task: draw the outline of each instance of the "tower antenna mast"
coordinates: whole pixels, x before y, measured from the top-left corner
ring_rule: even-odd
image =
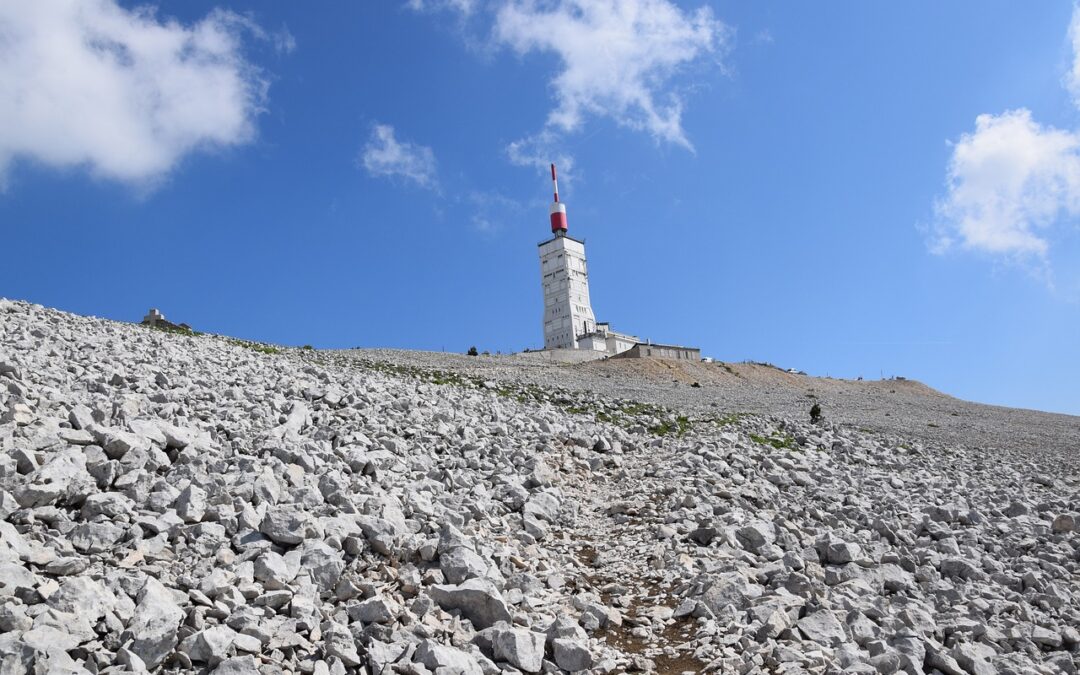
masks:
[[[553,162],[551,165],[551,173],[553,185],[554,201],[550,209],[550,216],[551,230],[555,236],[565,236],[567,229],[567,218],[565,205],[559,200],[556,166]]]

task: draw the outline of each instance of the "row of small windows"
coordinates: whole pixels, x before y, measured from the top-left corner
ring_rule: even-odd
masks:
[[[560,268],[544,274],[544,278],[548,278],[553,277],[556,273],[561,272],[565,274],[566,278],[574,277],[587,278],[587,272],[583,269],[579,270],[573,269],[568,270],[564,268]]]
[[[585,306],[578,304],[573,305],[573,310],[578,313],[583,314],[589,313],[590,310]],[[563,308],[559,306],[556,306],[551,309],[551,314],[561,314]],[[550,301],[547,303],[549,306],[557,304],[553,301]]]

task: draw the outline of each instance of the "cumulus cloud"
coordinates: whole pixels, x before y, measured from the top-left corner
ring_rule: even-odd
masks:
[[[493,39],[519,53],[546,52],[557,55],[560,69],[551,82],[557,105],[547,118],[547,128],[567,132],[578,130],[589,115],[610,117],[622,126],[650,133],[655,139],[693,149],[682,125],[683,101],[670,85],[676,72],[683,66],[726,47],[730,30],[706,7],[686,12],[668,0],[508,0],[497,10]]]
[[[932,251],[940,254],[956,248],[979,252],[1010,261],[1028,264],[1033,272],[1049,280],[1051,253],[1054,243],[1069,220],[1080,216],[1080,132],[1060,129],[1040,124],[1026,108],[995,114],[984,114],[977,116],[974,131],[963,135],[955,142],[947,170],[946,195],[935,202],[935,222],[929,244]],[[1067,34],[1073,50],[1073,63],[1062,81],[1080,109],[1080,8],[1075,7]]]
[[[146,183],[164,176],[185,156],[197,150],[235,146],[252,140],[268,86],[264,75],[243,56],[244,35],[267,37],[252,21],[233,13],[218,10],[190,26],[158,17],[151,8],[124,9],[114,0],[35,0],[31,2],[0,2],[0,181],[17,159],[31,160],[55,168],[84,167],[99,176],[130,183]]]
[[[975,131],[964,135],[955,143],[948,169],[947,195],[935,205],[940,227],[932,245],[940,253],[956,245],[968,249],[1007,256],[1045,258],[1050,247],[1045,233],[1063,216],[1080,216],[1080,137],[1076,133],[1043,126],[1033,120],[1029,110],[1021,109],[997,115],[984,114],[977,118]]]
[[[360,155],[360,163],[372,176],[383,177],[400,177],[430,189],[437,189],[437,170],[435,157],[432,148],[396,139],[394,127],[384,124],[376,124],[373,128],[371,134]]]

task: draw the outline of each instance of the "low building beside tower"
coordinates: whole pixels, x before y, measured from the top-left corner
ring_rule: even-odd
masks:
[[[578,341],[578,348],[600,352],[604,352],[610,355],[620,354],[627,351],[640,342],[638,337],[613,331],[606,322],[597,323],[594,331],[583,336]]]
[[[688,347],[676,345],[665,345],[648,342],[642,343],[638,342],[630,348],[618,354],[618,358],[657,358],[692,361],[702,361],[700,349],[695,347]]]

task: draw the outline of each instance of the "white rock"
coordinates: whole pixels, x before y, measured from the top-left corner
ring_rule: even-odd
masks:
[[[76,550],[87,553],[99,553],[111,550],[124,535],[126,531],[124,527],[108,522],[91,522],[80,524],[71,532],[69,541]]]
[[[457,675],[484,675],[484,671],[474,657],[467,653],[455,648],[441,645],[431,640],[424,640],[418,646],[413,657],[415,661],[438,673],[453,673]]]
[[[492,636],[493,653],[496,659],[504,661],[525,672],[534,673],[540,672],[544,654],[545,640],[543,634],[524,629],[511,628],[507,626],[496,626]]]
[[[357,650],[355,641],[348,628],[339,624],[332,624],[329,628],[323,632],[323,648],[327,656],[338,658],[347,667],[355,667],[361,664],[362,660]]]
[[[309,538],[316,538],[321,535],[314,519],[307,513],[294,505],[280,505],[269,508],[261,523],[260,531],[276,542],[288,545],[298,544]]]
[[[732,605],[738,609],[746,607],[751,600],[760,596],[763,590],[760,586],[751,582],[739,572],[730,572],[718,575],[703,596],[702,601],[714,615],[718,615],[725,606]]]
[[[843,626],[835,614],[827,610],[821,610],[808,615],[799,620],[796,624],[800,631],[806,639],[827,646],[836,646],[846,641],[847,639]]]
[[[325,593],[329,593],[333,591],[337,584],[345,567],[345,563],[340,551],[335,550],[323,542],[310,540],[305,543],[301,558],[302,568],[307,571],[314,583]]]
[[[458,610],[479,629],[487,628],[500,621],[510,622],[513,618],[493,582],[485,578],[475,578],[458,585],[437,585],[430,588],[431,597],[446,611]]]
[[[78,614],[90,622],[95,622],[107,612],[112,611],[115,606],[115,596],[106,589],[101,583],[85,576],[78,576],[65,578],[60,584],[59,590],[48,598],[47,604],[59,611]]]
[[[78,638],[51,626],[43,626],[34,628],[22,634],[21,639],[25,645],[38,652],[47,653],[58,651],[68,651],[77,647],[81,643]]]
[[[129,648],[143,660],[148,668],[152,669],[159,665],[178,643],[177,631],[184,614],[171,592],[155,579],[148,578],[138,596],[138,603],[128,629],[135,640]]]
[[[774,526],[770,523],[760,520],[753,520],[737,530],[736,536],[740,544],[749,551],[757,551],[763,547],[773,543],[776,537]]]
[[[198,632],[185,639],[180,647],[180,651],[186,652],[193,661],[206,663],[211,666],[216,665],[228,657],[230,650],[236,637],[236,632],[226,626],[215,626]]]
[[[469,579],[484,576],[487,571],[487,565],[483,558],[474,551],[463,546],[454,548],[440,555],[440,567],[447,581],[452,584],[459,584]]]
[[[570,638],[557,638],[551,642],[554,660],[558,667],[566,671],[576,672],[590,669],[593,665],[593,658],[588,649],[579,642]]]
[[[255,561],[253,569],[254,577],[263,583],[268,590],[280,590],[288,587],[299,572],[301,562],[299,552],[292,552],[288,555],[284,556],[271,551],[267,551],[259,556]]]
[[[366,624],[375,623],[390,623],[394,621],[400,611],[396,604],[384,597],[376,596],[357,604],[349,609],[349,615],[353,620],[362,622]]]
[[[69,448],[55,453],[43,466],[27,476],[26,482],[12,493],[21,507],[33,507],[53,504],[57,502],[79,503],[89,494],[97,490],[94,481],[87,471],[84,452],[76,448]]]
[[[251,655],[230,658],[223,661],[212,671],[213,675],[260,675],[259,664]]]
[[[197,485],[189,484],[178,496],[175,503],[176,512],[185,522],[192,523],[200,522],[203,518],[207,507],[207,493]]]

